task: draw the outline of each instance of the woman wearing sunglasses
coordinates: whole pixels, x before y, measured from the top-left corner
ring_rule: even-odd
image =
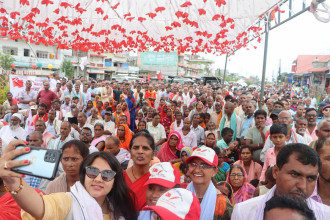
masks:
[[[227,198],[220,193],[216,188],[211,180],[216,175],[217,171],[218,161],[218,157],[214,150],[206,146],[202,146],[194,151],[190,157],[186,159],[186,163],[188,163],[188,170],[189,176],[192,182],[186,188],[191,191],[199,199],[201,207],[201,211],[200,220],[206,220],[213,219],[220,220],[230,219],[232,211],[232,206]]]
[[[29,147],[15,150],[15,146],[24,145],[24,141],[14,141],[9,144],[0,160],[0,176],[9,190],[15,192],[12,196],[20,207],[24,210],[22,213],[22,219],[49,219],[47,220],[68,219],[106,220],[115,219],[136,219],[137,215],[134,209],[134,204],[130,196],[131,192],[125,183],[121,167],[115,157],[106,152],[95,152],[84,159],[80,167],[79,180],[71,188],[69,193],[56,193],[48,195],[42,195],[37,193],[27,184],[22,179],[22,175],[14,172],[10,170],[11,168],[29,164],[29,161],[14,161],[11,159],[30,151]]]

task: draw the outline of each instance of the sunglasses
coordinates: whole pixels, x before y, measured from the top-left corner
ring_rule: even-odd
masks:
[[[86,174],[89,178],[94,179],[101,173],[102,180],[106,182],[108,182],[112,180],[115,177],[116,173],[115,171],[111,170],[106,170],[100,171],[98,168],[89,166],[85,168],[86,172]]]

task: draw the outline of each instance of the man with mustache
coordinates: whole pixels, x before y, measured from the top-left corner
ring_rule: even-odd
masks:
[[[295,128],[297,134],[301,135],[304,139],[304,143],[305,143],[309,145],[313,140],[311,136],[306,133],[307,121],[307,119],[302,117],[300,117],[296,119]]]
[[[273,175],[276,180],[276,185],[272,188],[264,195],[257,197],[235,205],[231,218],[236,220],[245,219],[249,219],[260,220],[264,219],[264,210],[266,202],[275,196],[282,195],[286,195],[304,200],[310,209],[314,211],[317,220],[323,220],[328,219],[330,215],[330,207],[317,202],[311,198],[310,198],[315,188],[317,180],[318,174],[321,168],[321,162],[319,157],[315,151],[306,145],[298,143],[293,144],[289,144],[282,148],[279,152],[276,159],[276,164],[273,169]]]
[[[315,140],[319,139],[318,138],[316,134],[317,127],[316,124],[317,126],[316,120],[317,122],[317,111],[313,108],[307,108],[306,111],[305,116],[307,120],[307,126],[306,133],[312,137],[314,142]]]

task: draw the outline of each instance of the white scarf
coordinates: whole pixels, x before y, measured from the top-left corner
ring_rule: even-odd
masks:
[[[86,190],[78,180],[70,189],[70,194],[72,198],[72,205],[73,219],[78,220],[103,220],[103,216],[101,207],[99,205],[96,201]]]

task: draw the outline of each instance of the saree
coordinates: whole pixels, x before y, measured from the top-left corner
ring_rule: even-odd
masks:
[[[176,131],[172,131],[168,136],[167,140],[166,142],[162,144],[161,148],[158,153],[157,156],[161,162],[168,162],[171,160],[175,159],[179,159],[171,150],[169,144],[170,139],[172,135],[174,135],[178,138],[178,142],[176,146],[176,150],[182,151],[181,150],[183,147],[181,135]]]
[[[118,131],[116,136],[120,141],[120,143],[119,148],[123,148],[124,149],[129,150],[129,145],[132,138],[132,134],[128,126],[124,124],[119,124],[117,128],[120,126],[123,126],[125,129],[125,137],[124,142],[121,141],[118,135]]]
[[[251,185],[251,184],[247,182],[247,175],[244,169],[245,168],[242,168],[244,176],[244,178],[243,185],[235,192],[233,194],[234,199],[236,204],[242,202],[243,202],[251,198],[253,198],[254,193],[255,189],[255,187]],[[228,174],[226,181],[227,182],[231,185],[229,177],[229,175]]]
[[[0,219],[21,220],[21,209],[18,205],[13,198],[10,193],[7,193],[1,197],[0,200]]]
[[[125,100],[127,104],[129,111],[130,119],[130,123],[129,125],[131,130],[134,131],[135,125],[135,104],[136,102],[134,98],[132,97],[131,99],[127,98]]]
[[[95,100],[93,102],[93,107],[97,108],[97,102],[100,101],[100,96],[96,95],[98,96],[95,96]]]
[[[249,171],[247,174],[247,182],[249,182],[254,179],[259,179],[259,178],[261,175],[262,169],[261,165],[257,163],[252,160],[250,164]],[[244,170],[244,165],[242,160],[239,160],[234,163],[235,164],[240,165]]]
[[[155,107],[154,103],[155,105],[155,101],[153,100],[148,99],[150,98],[154,98],[155,100],[156,96],[155,92],[151,91],[146,91],[145,94],[145,99],[148,101],[149,105],[150,106],[154,108]]]
[[[114,112],[115,123],[117,127],[119,124],[119,116],[122,115],[126,115],[122,112],[118,113],[116,112],[118,111]]]
[[[124,170],[123,173],[125,181],[128,187],[133,191],[134,195],[132,195],[135,202],[135,207],[136,211],[138,211],[142,209],[143,207],[147,205],[146,200],[146,196],[147,186],[143,184],[145,184],[149,178],[150,174],[149,172],[147,173],[143,176],[138,179],[134,182],[131,181],[127,174],[126,170]]]

